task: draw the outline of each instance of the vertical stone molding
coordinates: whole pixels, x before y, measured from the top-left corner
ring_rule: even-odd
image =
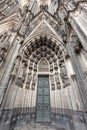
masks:
[[[74,51],[72,45],[71,44],[73,43],[68,43],[67,46],[68,51],[71,57],[72,62],[73,66],[74,69],[76,74],[77,80],[78,88],[80,92],[80,94],[83,104],[85,110],[86,112],[87,107],[87,103],[86,102],[87,98],[86,97],[87,93],[86,80],[84,79],[84,75],[82,69],[81,71],[81,66],[79,64]]]
[[[69,13],[69,19],[68,19],[72,27],[77,34],[82,44],[83,48],[87,51],[87,21],[86,23],[87,17],[87,11],[85,5],[86,7],[87,3],[83,2],[83,4],[79,4],[76,10],[73,11]]]
[[[21,39],[18,39],[20,38],[16,36],[16,40],[14,42],[13,46],[13,50],[10,51],[12,51],[11,54],[11,55],[8,60],[9,60],[8,65],[7,63],[7,68],[2,77],[0,84],[0,102],[2,102],[3,97],[8,86],[8,83],[10,78],[10,74],[12,70],[15,60],[18,54],[18,52],[20,48],[21,44],[19,43],[21,43]]]

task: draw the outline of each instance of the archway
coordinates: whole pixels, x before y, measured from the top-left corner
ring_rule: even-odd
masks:
[[[49,75],[49,79],[50,95],[50,99],[51,113],[58,113],[61,108],[61,110],[62,112],[65,106],[61,106],[60,95],[61,97],[63,93],[61,94],[62,91],[67,91],[68,86],[70,86],[70,85],[66,70],[64,56],[62,47],[57,43],[51,39],[50,39],[46,37],[39,37],[38,39],[34,39],[28,44],[24,48],[23,56],[20,73],[19,76],[17,83],[17,86],[21,89],[22,94],[25,95],[25,99],[22,99],[23,97],[20,99],[20,106],[23,106],[23,110],[24,109],[27,107],[29,110],[29,114],[34,113],[34,118],[35,116],[36,109],[37,95],[38,77],[38,75],[40,75],[44,76]],[[18,107],[17,100],[15,100],[15,107]],[[26,100],[24,102],[24,105],[22,100]],[[70,108],[69,104],[67,107]],[[23,92],[22,90],[26,89]],[[18,98],[19,97],[15,98],[18,99]],[[19,83],[22,82],[21,84]],[[43,64],[45,65],[42,65]],[[56,100],[57,99],[59,100]]]

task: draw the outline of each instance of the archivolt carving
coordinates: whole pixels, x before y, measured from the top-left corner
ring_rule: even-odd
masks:
[[[54,89],[60,90],[61,88],[61,83],[62,81],[63,85],[64,88],[70,85],[66,70],[65,65],[63,54],[62,50],[61,50],[60,46],[56,45],[51,39],[47,39],[46,37],[40,37],[40,39],[35,39],[33,43],[31,40],[31,44],[27,46],[24,50],[24,56],[26,59],[26,60],[30,62],[29,64],[29,68],[28,68],[30,73],[33,75],[30,76],[29,74],[28,77],[29,82],[31,80],[32,80],[31,89],[34,90],[35,90],[35,84],[36,84],[34,79],[35,75],[37,78],[36,74],[38,71],[38,65],[39,61],[43,58],[46,58],[49,64],[49,72],[51,72],[54,76],[55,74],[55,81],[54,83],[54,79],[52,79],[52,75],[50,79],[52,80],[51,82],[52,90],[56,90]],[[26,84],[26,88],[29,89],[30,84],[27,80]],[[22,72],[21,78],[23,78],[23,70],[22,68],[21,74]],[[25,72],[27,70],[25,69],[24,69]],[[30,78],[29,77],[32,77],[32,79]],[[26,77],[25,74],[24,76]],[[60,70],[60,74],[59,72]],[[59,77],[60,75],[60,79]]]

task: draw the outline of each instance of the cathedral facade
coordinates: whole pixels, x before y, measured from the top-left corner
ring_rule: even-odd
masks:
[[[87,130],[87,44],[87,0],[0,0],[0,130]]]

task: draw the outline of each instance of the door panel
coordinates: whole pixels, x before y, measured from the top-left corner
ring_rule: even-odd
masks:
[[[51,121],[51,117],[50,114],[51,116],[50,109],[50,96],[49,81],[49,77],[47,76],[39,76],[38,79],[37,94],[36,110],[36,122],[50,122]]]

